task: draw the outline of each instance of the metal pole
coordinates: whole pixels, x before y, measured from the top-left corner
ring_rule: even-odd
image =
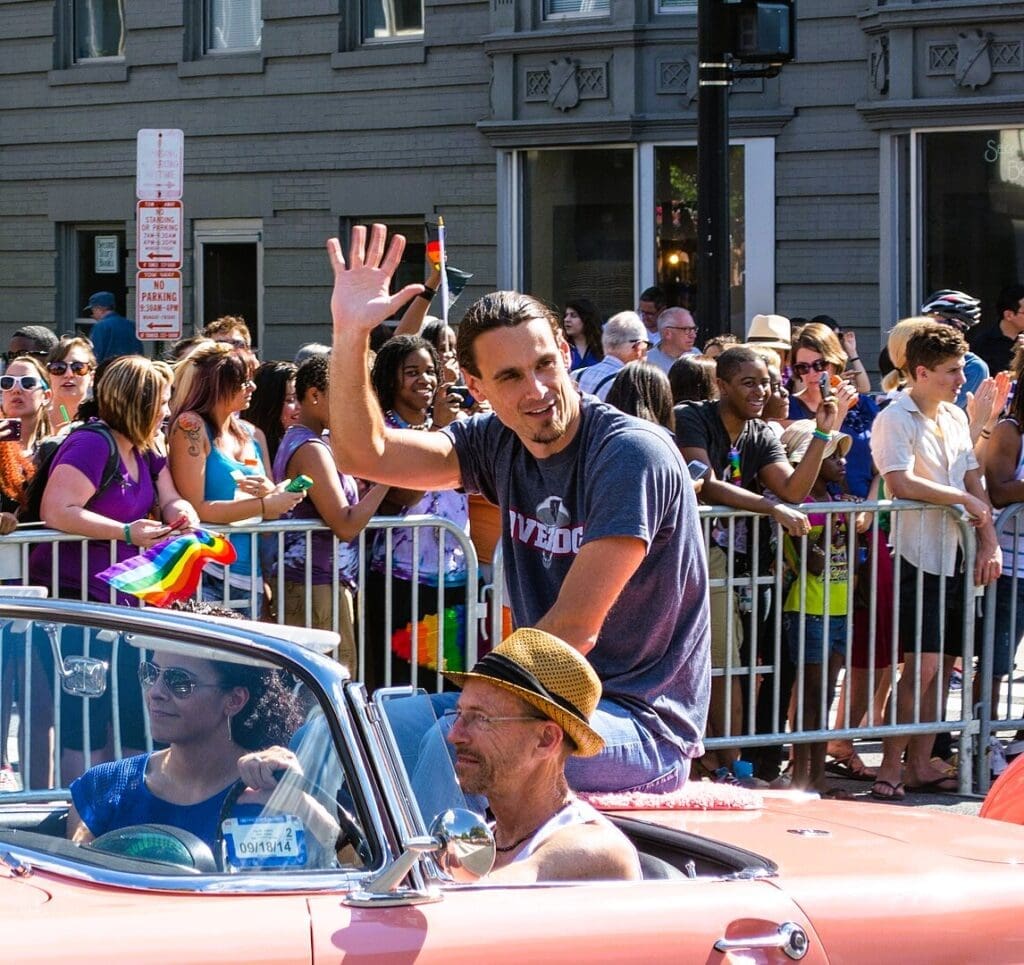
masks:
[[[697,323],[704,338],[730,331],[730,270],[728,123],[729,66],[726,59],[725,13],[719,0],[698,0],[698,194]]]

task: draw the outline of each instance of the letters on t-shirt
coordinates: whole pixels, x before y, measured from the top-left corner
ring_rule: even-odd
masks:
[[[541,501],[534,510],[535,516],[525,515],[514,508],[509,509],[509,532],[512,540],[540,550],[545,568],[549,567],[554,556],[570,556],[578,553],[583,535],[583,524],[571,525],[571,517],[561,497],[551,496]]]

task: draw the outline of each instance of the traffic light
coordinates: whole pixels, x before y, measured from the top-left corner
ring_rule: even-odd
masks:
[[[730,52],[734,61],[742,63],[781,65],[792,60],[795,55],[795,0],[726,0],[724,8],[729,24],[727,45],[731,42]]]

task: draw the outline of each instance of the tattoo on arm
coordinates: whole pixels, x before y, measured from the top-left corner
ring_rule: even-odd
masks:
[[[179,419],[175,427],[175,431],[179,431],[184,434],[188,447],[188,454],[193,457],[202,457],[201,443],[202,419],[193,413],[185,413]]]

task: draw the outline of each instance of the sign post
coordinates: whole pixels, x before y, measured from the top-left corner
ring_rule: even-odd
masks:
[[[137,228],[136,245],[137,264],[136,287],[136,335],[143,340],[176,340],[182,335],[182,301],[181,282],[183,222],[183,183],[184,135],[179,129],[140,129],[137,134],[136,223]]]

